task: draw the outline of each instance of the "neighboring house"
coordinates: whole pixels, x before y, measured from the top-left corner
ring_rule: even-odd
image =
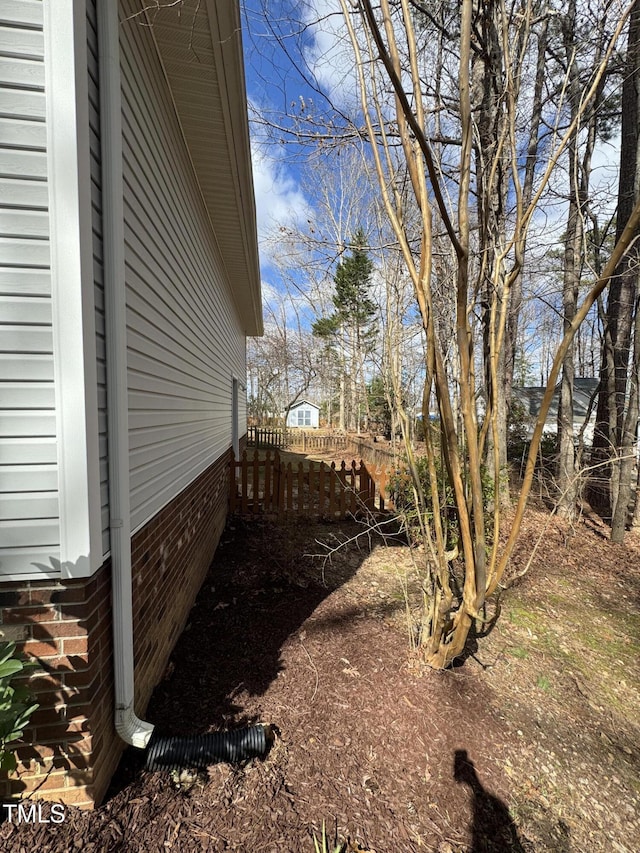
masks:
[[[318,406],[303,399],[290,408],[287,415],[286,426],[293,428],[318,428],[319,424],[319,414],[320,410]]]
[[[0,471],[0,630],[44,667],[33,683],[40,704],[28,733],[35,747],[21,752],[20,776],[0,783],[2,801],[15,792],[88,806],[102,799],[126,741],[143,747],[152,728],[141,719],[209,566],[225,523],[229,489],[229,453],[240,448],[246,433],[245,336],[262,333],[260,286],[238,0],[193,0],[162,4],[125,0],[0,0]]]
[[[573,434],[577,438],[585,423],[588,418],[584,433],[584,441],[586,445],[591,445],[593,441],[593,435],[596,416],[596,401],[595,397],[599,383],[598,378],[576,378],[574,382],[573,403]],[[528,438],[532,436],[536,420],[538,416],[546,387],[513,387],[513,399],[520,401],[524,407],[526,416],[526,423]],[[559,384],[555,390],[545,422],[544,431],[551,434],[557,434],[557,424],[560,389]]]

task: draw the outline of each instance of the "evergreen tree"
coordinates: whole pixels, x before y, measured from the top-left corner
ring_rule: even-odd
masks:
[[[357,329],[363,332],[369,329],[377,308],[374,303],[369,297],[369,293],[373,268],[373,264],[366,252],[366,238],[362,229],[358,229],[354,237],[350,256],[339,263],[334,277],[335,293],[333,300],[338,321],[347,327]]]
[[[335,310],[330,316],[318,319],[313,325],[313,334],[325,339],[340,363],[340,428],[360,429],[363,405],[366,419],[368,412],[368,402],[365,385],[365,361],[372,348],[375,335],[374,321],[377,311],[376,305],[370,297],[370,292],[373,264],[366,250],[367,241],[363,230],[359,228],[353,237],[349,255],[339,262],[334,277],[335,290],[332,300]],[[349,405],[347,409],[347,389]]]

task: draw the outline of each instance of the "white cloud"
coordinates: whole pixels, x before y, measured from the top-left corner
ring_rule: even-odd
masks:
[[[252,143],[252,154],[253,176],[257,215],[258,235],[263,261],[268,263],[271,249],[268,238],[276,227],[295,227],[306,221],[310,215],[310,206],[299,185],[294,174],[288,170],[285,164],[277,160],[270,154],[266,155],[257,143]]]
[[[333,0],[314,0],[305,5],[304,22],[312,39],[305,52],[305,59],[320,85],[334,104],[344,106],[356,102],[357,86],[352,45],[340,6]]]
[[[533,217],[529,250],[533,253],[540,252],[544,254],[550,245],[559,248],[567,227],[569,184],[569,168],[566,151],[554,173],[548,189],[543,196]],[[598,141],[592,156],[589,186],[590,210],[597,218],[601,228],[616,211],[619,174],[620,146],[620,139],[619,135],[606,142]],[[589,219],[586,224],[587,229],[592,226]]]
[[[592,160],[591,189],[592,204],[601,210],[602,217],[614,215],[617,204],[617,197],[620,163],[620,150],[621,140],[619,134],[607,142],[600,142],[594,152]]]

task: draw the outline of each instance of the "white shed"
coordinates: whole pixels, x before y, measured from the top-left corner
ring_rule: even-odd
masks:
[[[287,417],[286,426],[292,428],[318,428],[319,424],[319,407],[316,405],[306,400],[301,400],[289,409]]]

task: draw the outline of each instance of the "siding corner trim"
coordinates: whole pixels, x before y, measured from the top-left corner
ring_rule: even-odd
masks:
[[[60,511],[60,569],[62,578],[86,577],[94,573],[102,563],[98,429],[98,415],[91,217],[89,107],[87,72],[86,15],[84,4],[68,0],[44,0],[44,31],[45,89],[47,93],[47,162],[49,185],[54,362]]]

